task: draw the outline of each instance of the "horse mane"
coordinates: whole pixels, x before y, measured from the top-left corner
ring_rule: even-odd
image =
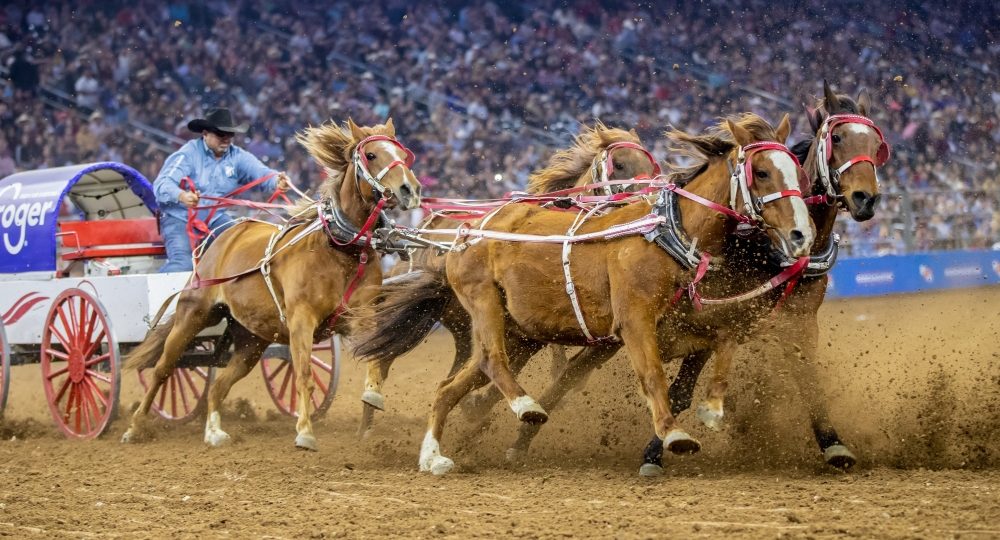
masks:
[[[355,139],[348,123],[338,124],[332,120],[317,126],[310,126],[296,134],[296,139],[325,171],[326,178],[318,188],[317,193],[320,199],[327,198],[337,200],[341,186],[352,158],[352,152],[361,139]],[[313,202],[303,197],[289,209],[290,214],[299,220],[308,221],[318,216]],[[375,135],[395,135],[383,124],[373,126],[358,126],[364,137]]]
[[[530,174],[526,189],[529,193],[545,193],[573,187],[578,179],[590,168],[595,157],[606,147],[617,142],[630,142],[641,145],[639,137],[633,132],[618,128],[609,127],[597,120],[594,125],[584,127],[583,131],[575,136],[573,144],[570,148],[558,151],[549,159],[546,167]]]
[[[691,165],[682,166],[671,163],[667,181],[680,185],[684,185],[702,173],[709,165],[712,160],[725,156],[738,146],[727,128],[725,117],[699,135],[694,135],[673,127],[664,134],[672,145],[669,149],[671,153],[692,159]],[[733,123],[747,130],[757,141],[776,140],[775,129],[763,118],[753,113],[744,113],[737,116],[729,118]]]

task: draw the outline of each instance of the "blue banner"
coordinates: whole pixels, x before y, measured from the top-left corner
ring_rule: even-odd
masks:
[[[948,251],[907,255],[893,255],[874,258],[843,258],[838,260],[830,274],[830,279],[827,298],[883,295],[897,293],[906,293],[953,288],[976,287],[1000,284],[1000,251]]]

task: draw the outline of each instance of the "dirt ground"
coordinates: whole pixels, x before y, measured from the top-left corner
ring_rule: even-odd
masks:
[[[852,536],[902,538],[998,538],[1000,528],[1000,288],[873,299],[828,302],[821,311],[821,382],[815,390],[828,395],[833,422],[861,461],[850,474],[824,468],[809,431],[804,411],[788,390],[770,342],[745,347],[732,383],[724,431],[711,433],[688,412],[679,419],[705,446],[698,456],[666,458],[667,475],[649,480],[636,475],[641,451],[651,432],[649,417],[623,355],[610,362],[554,412],[534,444],[526,465],[508,466],[502,458],[518,427],[509,409],[494,407],[492,426],[479,433],[459,410],[451,417],[442,450],[456,461],[456,471],[436,478],[415,470],[425,417],[434,388],[450,366],[452,350],[450,335],[440,331],[395,367],[386,386],[388,412],[378,415],[375,431],[363,441],[356,437],[363,369],[347,358],[339,392],[327,417],[315,425],[321,451],[309,453],[293,450],[294,421],[276,414],[257,371],[232,390],[222,423],[235,444],[217,450],[204,447],[200,422],[176,426],[153,421],[154,440],[133,446],[117,443],[126,423],[120,418],[103,439],[67,442],[52,428],[35,364],[13,368],[10,400],[0,430],[0,537],[366,537],[374,535],[416,537],[647,537],[672,535],[751,538]],[[549,356],[543,352],[521,381],[536,396],[548,381]],[[127,374],[122,391],[122,409],[132,407],[140,395],[134,374]]]

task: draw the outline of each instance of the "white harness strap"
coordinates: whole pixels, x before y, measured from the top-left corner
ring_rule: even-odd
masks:
[[[578,296],[575,290],[575,286],[572,278],[569,258],[571,251],[573,242],[569,240],[563,242],[562,257],[562,265],[565,281],[566,279],[566,292],[570,299],[573,310],[578,323],[584,335],[588,341],[592,342],[596,341],[589,330],[580,306]],[[567,232],[566,237],[572,238],[585,221],[598,211],[605,205],[596,205],[585,213],[579,212]]]
[[[280,239],[291,230],[290,226],[282,226],[272,234],[266,247],[264,255],[259,264],[265,283],[278,311],[280,321],[285,325],[286,319],[282,305],[278,298],[271,278],[270,263],[281,252],[303,240],[306,236],[322,229],[322,221],[318,216],[315,220],[305,227],[288,242],[275,251],[275,247]],[[321,204],[317,203],[316,208],[317,212],[322,212]]]

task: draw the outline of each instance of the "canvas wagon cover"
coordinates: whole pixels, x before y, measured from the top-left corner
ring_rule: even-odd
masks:
[[[152,217],[158,209],[150,182],[139,172],[121,163],[103,162],[15,173],[0,180],[0,274],[56,271],[57,221],[63,201],[69,199],[80,219],[92,220]]]

